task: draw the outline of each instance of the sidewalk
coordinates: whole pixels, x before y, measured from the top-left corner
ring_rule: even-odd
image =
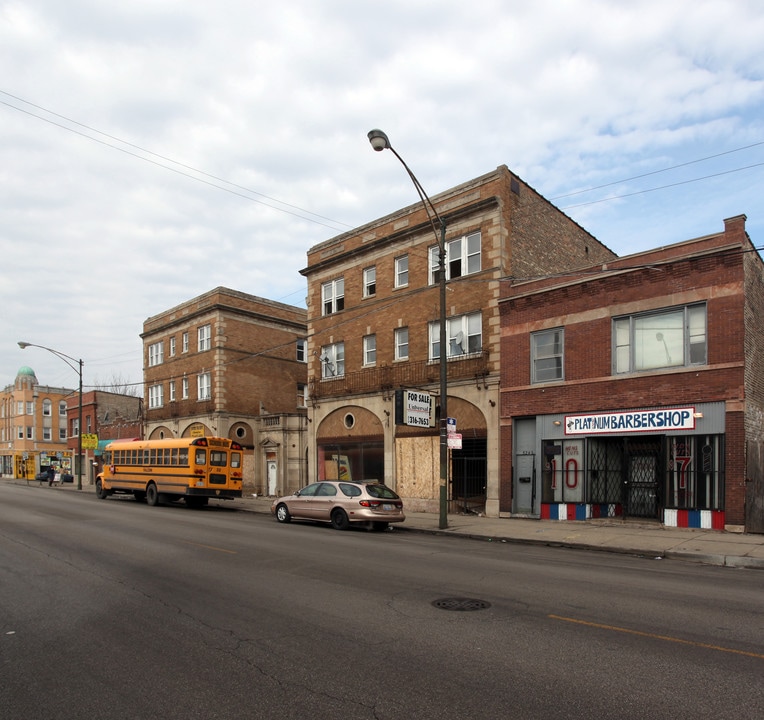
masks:
[[[439,530],[439,515],[434,513],[407,512],[406,521],[392,526],[394,532],[422,532],[444,536],[456,536],[491,542],[519,543],[604,551],[665,559],[673,559],[727,567],[764,569],[764,535],[667,527],[655,522],[637,522],[615,518],[581,521],[563,521],[516,518],[490,518],[474,515],[448,514],[448,528]],[[231,501],[211,501],[221,507],[234,508],[244,511],[270,514],[272,498],[254,496],[248,493],[243,498]],[[76,483],[44,488],[50,491],[76,491]],[[94,493],[93,485],[83,484],[82,493]],[[38,485],[36,480],[29,485]]]
[[[764,535],[665,527],[657,523],[625,521],[615,518],[605,520],[567,521],[482,517],[475,515],[448,515],[448,528],[439,530],[439,515],[434,513],[407,512],[405,522],[393,525],[394,532],[406,531],[423,532],[445,536],[458,536],[490,542],[521,543],[604,551],[659,558],[682,560],[727,567],[764,569]],[[270,513],[272,498],[247,496],[231,502],[245,511]],[[220,505],[230,507],[230,503],[221,500]]]

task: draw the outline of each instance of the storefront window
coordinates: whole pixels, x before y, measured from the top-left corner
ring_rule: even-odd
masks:
[[[668,473],[665,505],[670,508],[724,510],[723,436],[687,436],[667,438]]]
[[[338,480],[355,482],[368,481],[384,482],[384,456],[383,443],[369,442],[371,443],[346,443],[318,445],[318,480]]]

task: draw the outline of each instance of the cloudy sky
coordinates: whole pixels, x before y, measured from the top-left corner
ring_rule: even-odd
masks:
[[[45,350],[17,348],[19,339],[49,347],[84,361],[84,386],[142,381],[141,334],[144,319],[220,285],[303,307],[307,248],[418,200],[413,187],[394,155],[372,151],[365,133],[381,127],[431,196],[505,164],[620,255],[721,231],[724,218],[745,213],[753,244],[764,247],[764,11],[760,0],[409,0],[373,3],[362,0],[65,0],[0,0],[0,387],[12,383],[19,366],[30,364],[42,384],[76,387],[76,373]]]

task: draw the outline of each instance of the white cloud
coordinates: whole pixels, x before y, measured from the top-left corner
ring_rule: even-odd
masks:
[[[514,0],[395,0],[378,7],[351,0],[260,2],[237,0],[134,0],[128,4],[107,0],[0,0],[0,113],[2,117],[0,188],[1,336],[5,338],[0,372],[9,384],[21,364],[32,365],[43,383],[74,385],[73,373],[45,352],[15,347],[20,338],[84,358],[87,383],[117,375],[141,382],[140,332],[145,318],[219,285],[297,304],[304,301],[304,280],[299,274],[310,246],[418,199],[396,158],[371,151],[365,133],[374,126],[384,129],[431,195],[506,163],[547,197],[565,196],[576,190],[614,183],[595,192],[561,198],[556,202],[615,251],[625,253],[722,229],[722,219],[745,211],[754,243],[764,238],[764,219],[760,216],[761,167],[639,196],[632,193],[764,162],[764,145],[633,181],[628,179],[763,141],[764,59],[759,49],[764,20],[756,0],[634,0],[543,0],[531,3]],[[582,203],[623,195],[606,203]]]

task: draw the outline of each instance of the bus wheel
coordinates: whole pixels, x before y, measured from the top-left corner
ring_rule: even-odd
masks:
[[[341,508],[337,508],[331,512],[331,524],[334,529],[341,530],[347,530],[350,525],[347,514]]]
[[[103,489],[101,478],[96,480],[95,489],[97,498],[104,499],[108,497],[109,493]]]
[[[148,505],[153,507],[157,505],[159,501],[159,495],[155,484],[150,482],[146,489],[146,501]]]

